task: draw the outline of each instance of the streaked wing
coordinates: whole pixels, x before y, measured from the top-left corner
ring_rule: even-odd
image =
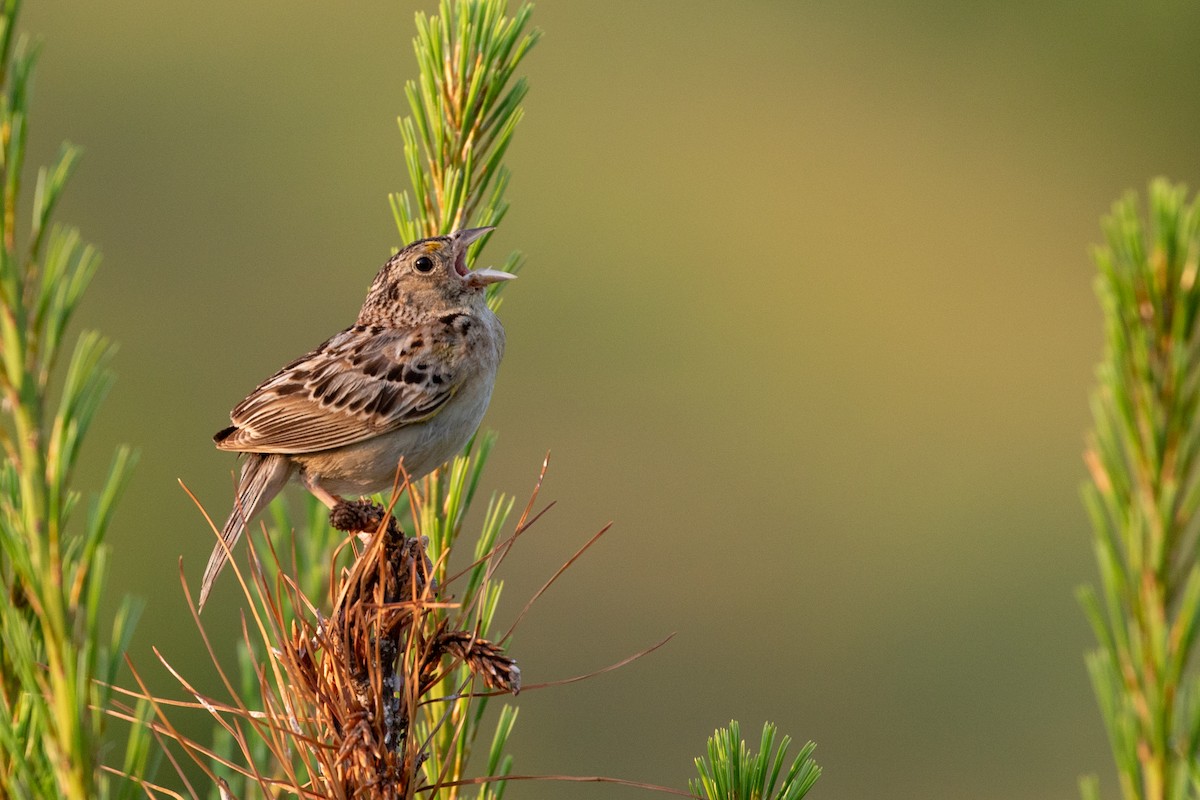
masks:
[[[356,443],[409,424],[426,420],[436,414],[457,391],[462,340],[454,330],[440,322],[405,331],[358,325],[341,332],[305,356],[288,365],[258,387],[230,413],[233,425],[214,436],[218,448],[231,451],[291,454],[313,452]]]

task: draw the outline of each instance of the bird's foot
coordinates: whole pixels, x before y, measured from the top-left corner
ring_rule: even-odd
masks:
[[[345,532],[373,531],[378,527],[386,512],[384,508],[365,499],[357,501],[342,501],[336,504],[330,511],[330,523],[335,529]]]

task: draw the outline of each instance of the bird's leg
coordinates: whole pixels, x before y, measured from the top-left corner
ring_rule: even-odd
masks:
[[[301,481],[306,489],[330,509],[330,523],[337,530],[345,532],[372,531],[382,519],[382,510],[368,501],[348,501],[329,492],[307,473],[301,473]]]
[[[301,481],[305,488],[325,505],[333,511],[337,506],[346,503],[343,499],[334,495],[329,492],[312,478],[307,472],[301,471],[300,477]]]

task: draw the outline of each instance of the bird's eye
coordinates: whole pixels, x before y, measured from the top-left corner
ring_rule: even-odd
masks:
[[[427,256],[420,256],[414,263],[414,267],[418,272],[427,273],[433,270],[434,266],[433,260]]]

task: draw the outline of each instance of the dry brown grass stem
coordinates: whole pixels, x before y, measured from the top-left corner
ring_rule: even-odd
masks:
[[[229,699],[223,702],[206,696],[156,650],[159,661],[190,697],[184,700],[155,697],[134,668],[137,690],[115,689],[127,697],[148,702],[154,718],[148,723],[184,782],[184,794],[145,783],[147,797],[198,798],[206,794],[187,781],[181,760],[194,762],[225,798],[236,794],[218,773],[223,765],[231,783],[240,775],[241,793],[275,797],[378,800],[440,794],[458,797],[458,787],[492,783],[506,776],[465,777],[463,753],[447,750],[443,740],[457,741],[468,721],[460,700],[518,693],[522,688],[521,671],[503,647],[516,623],[498,640],[488,640],[472,627],[482,592],[460,603],[447,592],[463,574],[485,572],[488,580],[519,538],[551,507],[534,510],[546,472],[545,461],[529,501],[510,536],[497,540],[468,567],[439,586],[436,575],[446,575],[444,562],[430,562],[424,537],[404,535],[390,509],[361,502],[339,510],[339,521],[361,531],[340,546],[354,548],[353,559],[330,560],[327,599],[314,604],[280,565],[281,558],[269,536],[250,540],[250,574],[234,560],[230,564],[248,602],[242,616],[242,639],[247,652],[266,654],[250,662],[257,697],[252,703],[238,693],[237,682],[222,667],[180,572],[180,578],[195,622]],[[180,709],[200,709],[213,718],[234,743],[230,756],[187,738],[167,714]],[[559,577],[609,529],[605,525],[547,580],[520,612],[517,622]],[[647,649],[588,675],[524,687],[530,690],[569,683],[616,669],[661,647],[669,637]],[[415,526],[427,496],[401,480],[394,498],[408,494]],[[613,779],[541,776],[541,780],[604,781],[655,789],[647,784]],[[136,713],[127,704],[108,713],[134,721]],[[532,776],[507,776],[515,780],[536,779]]]
[[[490,689],[516,693],[520,687],[520,670],[499,646],[453,624],[458,603],[441,600],[423,539],[404,535],[388,509],[358,502],[342,510],[342,521],[355,516],[368,543],[349,567],[331,576],[332,612],[326,620],[281,569],[273,586],[254,552],[249,582],[235,561],[232,568],[249,602],[249,615],[243,614],[243,640],[248,645],[268,643],[268,657],[255,663],[255,675],[265,707],[250,710],[223,669],[195,610],[192,615],[232,702],[222,703],[206,697],[158,653],[159,660],[195,701],[168,701],[153,696],[135,670],[139,691],[125,694],[150,701],[156,718],[150,725],[157,734],[175,743],[231,798],[233,793],[207,765],[218,762],[258,784],[265,795],[276,796],[282,791],[303,798],[409,798],[419,789],[436,787],[424,779],[428,742],[415,734],[413,722],[424,697],[463,664]],[[234,764],[182,734],[165,712],[172,705],[205,709],[230,735],[244,758],[243,765]],[[274,769],[267,770],[252,757],[256,744],[266,743]],[[268,539],[268,556],[278,565],[279,557]],[[173,796],[147,785],[150,796]],[[452,687],[460,695],[469,685]]]

